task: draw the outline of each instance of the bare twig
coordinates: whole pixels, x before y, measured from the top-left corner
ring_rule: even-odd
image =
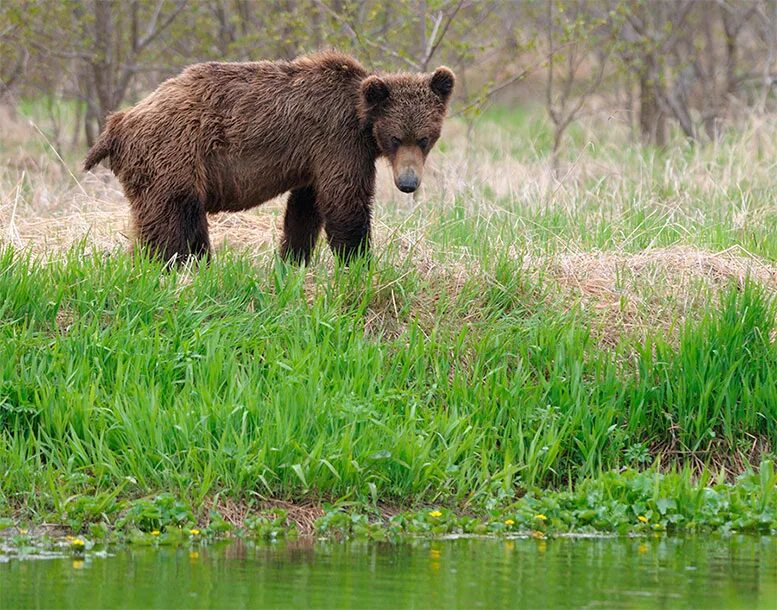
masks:
[[[525,78],[530,74],[539,69],[547,66],[552,59],[552,55],[549,54],[540,61],[533,64],[529,67],[516,74],[509,77],[498,84],[489,88],[478,96],[471,102],[450,115],[452,117],[460,116],[471,109],[480,105],[501,91]],[[571,43],[567,43],[555,49],[556,54],[569,47]]]
[[[29,123],[41,136],[71,177],[84,195],[89,195],[81,183],[71,170],[58,151],[51,143],[49,139],[40,129],[34,121],[30,120]]]
[[[445,24],[439,36],[437,34],[442,17],[442,11],[438,14],[438,18],[433,29],[425,55],[421,63],[422,70],[426,70],[429,63],[447,34],[448,30],[464,3],[464,0],[459,0],[458,2],[446,19]]]
[[[165,0],[159,0],[154,13],[150,21],[145,36],[137,43],[138,51],[142,51],[146,47],[168,28],[186,6],[186,0],[178,0],[175,7],[167,17],[157,27],[157,22]]]

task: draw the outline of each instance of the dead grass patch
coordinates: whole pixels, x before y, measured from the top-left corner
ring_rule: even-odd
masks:
[[[715,302],[720,291],[734,284],[741,287],[747,281],[753,281],[772,291],[777,290],[777,266],[761,259],[737,247],[715,252],[689,246],[672,246],[633,253],[619,252],[582,252],[523,259],[524,268],[536,277],[541,275],[544,281],[552,281],[566,302],[579,304],[595,323],[594,328],[602,344],[615,346],[625,334],[642,337],[661,328],[672,336],[680,329],[685,321],[696,316]]]

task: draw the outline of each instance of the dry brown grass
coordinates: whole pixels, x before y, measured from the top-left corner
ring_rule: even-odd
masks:
[[[579,303],[595,322],[595,329],[604,343],[614,345],[622,335],[636,333],[640,335],[659,328],[669,331],[678,330],[685,320],[705,310],[720,291],[734,283],[740,286],[748,280],[755,281],[772,290],[777,290],[777,267],[738,248],[712,252],[689,246],[675,246],[645,250],[637,253],[613,252],[581,252],[534,258],[523,258],[525,269],[534,274],[541,272],[544,278],[553,282],[568,302]]]

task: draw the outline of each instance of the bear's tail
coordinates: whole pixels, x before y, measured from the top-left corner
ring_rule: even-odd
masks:
[[[106,126],[95,143],[90,149],[84,162],[84,170],[88,171],[101,161],[115,152],[117,140],[116,128],[123,118],[124,112],[119,112],[109,115],[106,122]]]

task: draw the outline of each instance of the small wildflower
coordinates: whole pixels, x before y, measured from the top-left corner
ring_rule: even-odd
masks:
[[[151,537],[152,536],[158,536],[160,535],[160,531],[158,530],[154,530],[150,532]]]
[[[17,530],[20,535],[27,535],[29,530],[21,528]]]
[[[512,519],[506,519],[504,522],[505,525],[509,527],[513,526],[515,523],[516,522]]]
[[[434,510],[434,511],[429,512],[429,516],[433,518],[438,518],[442,516],[442,512],[438,510]]]
[[[546,515],[545,515],[541,513],[536,515],[535,514],[535,519],[542,521],[546,521],[547,519]]]
[[[648,518],[643,515],[639,515],[638,518],[638,520],[642,523],[648,523]]]
[[[85,542],[82,539],[78,538],[74,538],[71,542],[72,546],[82,548],[85,546]]]
[[[189,532],[192,536],[196,536],[200,534],[200,530],[195,528],[194,529],[190,529]]]

